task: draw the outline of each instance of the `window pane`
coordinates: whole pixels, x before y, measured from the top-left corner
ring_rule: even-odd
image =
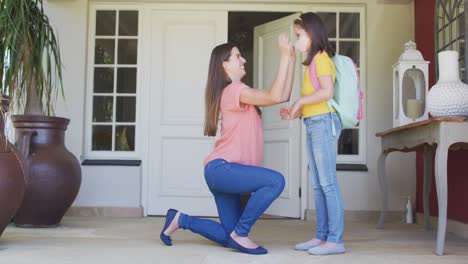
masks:
[[[354,63],[358,66],[356,67],[360,67],[359,52],[359,42],[340,41],[339,46],[340,46],[339,51],[340,54],[343,55],[348,56],[353,59]]]
[[[115,150],[118,151],[134,151],[135,149],[135,126],[116,126],[115,146]]]
[[[119,14],[119,35],[122,36],[137,36],[138,34],[138,11],[120,11]]]
[[[331,38],[336,38],[336,27],[337,23],[336,18],[336,13],[316,13],[319,15],[323,22],[325,26],[328,33],[328,37]]]
[[[103,151],[111,151],[112,149],[112,126],[104,126],[94,125],[92,129],[92,150]]]
[[[114,63],[115,41],[114,39],[96,39],[95,52],[95,64],[112,64]]]
[[[467,79],[466,81],[465,72],[465,68],[462,68],[460,71],[461,80],[466,83]]]
[[[94,96],[93,101],[93,122],[112,122],[113,116],[113,97],[111,96]]]
[[[358,155],[359,153],[359,130],[357,129],[344,129],[341,133],[341,135],[338,142],[338,154],[343,155]]]
[[[137,40],[135,39],[119,39],[118,56],[118,64],[136,64],[137,62]]]
[[[452,44],[450,44],[450,46],[449,44],[451,40],[450,34],[451,28],[450,26],[449,26],[444,29],[444,46],[447,45],[449,45],[446,49],[450,49]]]
[[[451,40],[454,40],[458,38],[457,26],[457,22],[455,20],[452,24],[451,22],[451,33],[452,37]]]
[[[464,13],[460,15],[458,19],[458,32],[459,36],[463,35],[465,32],[465,18]]]
[[[114,36],[115,34],[116,12],[117,11],[97,11],[96,14],[96,36]]]
[[[136,97],[131,96],[133,97],[117,97],[117,111],[116,116],[117,122],[135,122],[136,102]]]
[[[136,93],[136,77],[137,69],[135,68],[118,68],[117,73],[117,93]]]
[[[465,41],[462,39],[460,39],[458,43],[459,43],[459,59],[462,60],[464,58],[465,54]]]
[[[336,43],[336,41],[330,41],[331,46],[332,46],[336,53],[337,50]]]
[[[442,49],[445,44],[444,43],[444,31],[442,31],[438,33],[438,47],[439,51]]]
[[[95,68],[94,71],[94,92],[97,93],[112,93],[113,91],[114,69],[112,68]]]
[[[340,13],[340,32],[339,37],[342,38],[360,38],[360,34],[359,13]]]

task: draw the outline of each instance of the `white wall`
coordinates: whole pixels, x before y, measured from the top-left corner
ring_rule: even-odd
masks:
[[[47,1],[44,8],[50,20],[52,25],[56,31],[59,42],[63,64],[63,80],[65,92],[65,102],[59,97],[57,106],[55,108],[56,115],[72,119],[71,120],[66,136],[66,142],[67,148],[79,158],[82,152],[83,140],[83,132],[85,93],[85,74],[86,52],[87,11],[88,6],[87,1]]]
[[[365,4],[367,8],[367,109],[366,113],[367,125],[367,160],[368,172],[339,172],[338,176],[344,199],[346,210],[379,210],[381,201],[377,172],[377,159],[380,152],[380,139],[375,137],[376,132],[392,128],[392,66],[402,52],[404,43],[414,38],[414,14],[412,4],[383,4],[375,0],[323,0],[317,1],[297,0],[293,2],[304,2],[309,3],[320,2],[322,6],[336,3]],[[64,65],[64,82],[67,99],[66,105],[60,103],[56,109],[57,115],[66,117],[72,120],[67,133],[66,145],[78,158],[82,155],[84,142],[83,137],[86,56],[88,0],[72,0],[66,1],[50,0],[46,3],[46,11],[58,31]],[[141,175],[139,167],[83,167],[83,184],[74,206],[103,206],[136,207],[140,206],[141,186]],[[390,210],[401,210],[404,201],[399,196],[415,194],[415,154],[390,154],[387,163],[387,170],[389,178]],[[309,208],[314,208],[312,196],[309,192]],[[218,0],[207,1],[192,0],[189,2],[223,2]],[[269,2],[287,3],[287,1],[273,0]],[[231,3],[246,2],[242,0],[235,0]],[[256,2],[267,2],[263,0]]]
[[[140,207],[141,203],[141,176],[140,178],[141,171],[139,167],[109,166],[84,166],[83,169],[83,179],[81,189],[79,195],[76,200],[74,206],[99,207]]]

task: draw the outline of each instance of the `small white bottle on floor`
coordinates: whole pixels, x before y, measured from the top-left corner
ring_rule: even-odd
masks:
[[[410,196],[408,196],[408,198],[406,206],[406,223],[409,224],[413,224],[413,212],[411,200]]]

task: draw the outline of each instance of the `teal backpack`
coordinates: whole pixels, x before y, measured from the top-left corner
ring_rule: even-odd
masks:
[[[343,129],[350,128],[354,128],[362,118],[363,115],[362,110],[363,93],[359,85],[359,77],[357,68],[352,59],[346,56],[336,54],[332,59],[336,69],[336,77],[334,85],[334,97],[328,101],[329,108],[334,107],[338,114],[341,120]],[[313,86],[318,90],[320,86],[316,71],[315,56],[309,67],[310,72],[309,73]]]

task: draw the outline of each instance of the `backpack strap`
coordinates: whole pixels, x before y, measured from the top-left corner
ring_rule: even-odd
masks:
[[[336,103],[333,99],[330,99],[327,103],[330,113],[331,120],[332,126],[332,135],[335,136],[336,136],[336,127],[333,118],[333,112],[332,110],[334,106],[336,111],[339,111],[337,110],[336,110],[338,105]]]
[[[349,58],[353,64],[357,78],[359,93],[359,103],[357,116],[357,120],[362,120],[363,116],[363,104],[362,106],[363,98],[363,92],[361,88],[360,89],[361,84],[360,83],[359,72],[356,65],[352,59],[350,58]]]
[[[363,108],[362,104],[363,100],[363,93],[361,89],[360,88],[359,101],[359,105],[357,118],[359,121],[362,120],[363,116]]]
[[[309,77],[315,90],[317,90],[321,89],[320,86],[319,80],[317,74],[315,61],[318,54],[318,52],[314,57],[312,61],[309,66]]]

